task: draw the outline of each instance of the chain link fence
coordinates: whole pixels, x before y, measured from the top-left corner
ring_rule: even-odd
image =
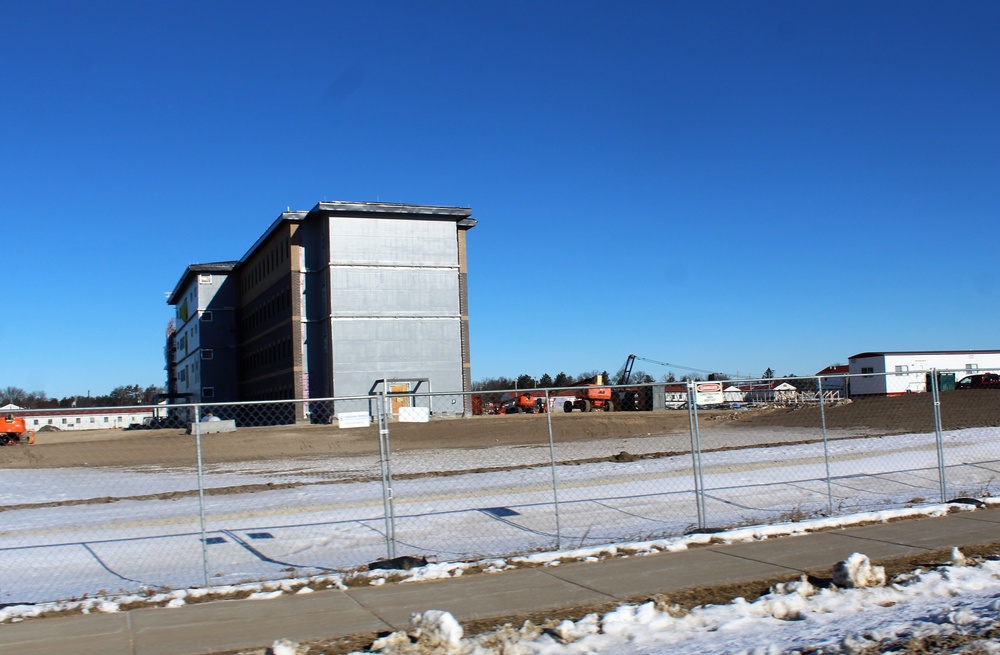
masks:
[[[17,412],[38,430],[34,444],[0,447],[0,463],[6,483],[0,506],[5,520],[0,535],[0,604],[39,602],[107,593],[135,593],[305,576],[348,570],[385,558],[409,555],[435,561],[476,559],[667,537],[744,525],[791,521],[995,494],[1000,464],[1000,389],[954,387],[962,372],[927,371],[829,378],[740,380],[434,394],[383,387],[371,396],[301,401]],[[85,429],[113,415],[122,429]],[[876,385],[880,393],[857,393]]]

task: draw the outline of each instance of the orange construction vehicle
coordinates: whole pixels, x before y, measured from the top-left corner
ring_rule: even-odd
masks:
[[[520,392],[502,404],[503,412],[509,414],[522,412],[523,413],[544,413],[545,409],[544,396],[534,396],[526,392]]]
[[[34,443],[34,431],[28,430],[23,418],[17,417],[10,413],[0,415],[0,445],[4,445],[22,443],[26,443],[30,444]]]
[[[570,386],[581,386],[585,388],[575,390],[575,401],[568,400],[564,402],[564,412],[570,412],[576,409],[584,412],[597,411],[614,411],[615,407],[612,401],[612,387],[604,386],[603,375],[599,374],[591,382],[581,381]]]

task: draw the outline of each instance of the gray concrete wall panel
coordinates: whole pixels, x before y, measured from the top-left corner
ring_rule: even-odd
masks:
[[[460,321],[456,319],[442,319],[410,320],[402,319],[393,321],[377,320],[339,320],[333,322],[333,362],[336,396],[367,394],[378,378],[430,378],[433,392],[458,391],[462,390],[462,361],[460,345]]]
[[[331,302],[332,316],[337,317],[375,317],[460,316],[459,279],[456,269],[332,268],[330,276],[332,293]]]
[[[456,248],[455,223],[451,221],[422,221],[380,218],[374,219],[337,217],[330,220],[330,261],[339,264],[366,265],[439,266],[458,266],[458,256]]]

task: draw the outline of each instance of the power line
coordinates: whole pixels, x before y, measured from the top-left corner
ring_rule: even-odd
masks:
[[[635,359],[644,361],[667,367],[682,369],[690,371],[708,374],[721,374],[733,378],[738,378],[738,375],[731,374],[720,371],[713,371],[664,362],[634,355]]]

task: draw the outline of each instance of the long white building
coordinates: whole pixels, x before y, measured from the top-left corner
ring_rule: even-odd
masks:
[[[928,391],[928,372],[933,371],[945,374],[953,374],[956,382],[966,376],[984,372],[1000,372],[1000,350],[957,350],[953,351],[912,351],[859,353],[849,358],[850,395],[898,395]]]
[[[27,429],[37,432],[46,430],[71,431],[110,429],[123,429],[135,424],[141,425],[146,420],[165,413],[165,406],[151,406],[147,408],[134,407],[112,408],[90,408],[74,409],[68,408],[37,410],[21,409],[8,411],[24,419]]]

